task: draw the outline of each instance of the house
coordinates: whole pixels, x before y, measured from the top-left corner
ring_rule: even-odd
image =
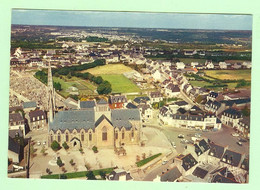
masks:
[[[21,113],[10,113],[9,116],[9,131],[16,130],[14,131],[21,130],[23,134],[23,135],[24,137],[26,133],[25,128],[25,122],[23,116],[22,117]]]
[[[232,68],[235,69],[241,69],[242,68],[242,64],[240,63],[236,63],[232,65]]]
[[[30,130],[39,129],[44,129],[47,123],[46,122],[47,120],[45,112],[41,110],[37,110],[29,112],[29,124]]]
[[[210,148],[208,155],[208,163],[212,164],[213,165],[220,165],[220,161],[224,153],[227,149],[228,148],[227,146],[223,146],[216,144],[213,142],[209,142]]]
[[[137,105],[141,104],[142,103],[146,104],[150,104],[150,98],[146,96],[142,97],[136,97],[133,101],[134,104]]]
[[[137,106],[139,109],[143,120],[144,119],[151,119],[153,115],[153,111],[150,105],[148,104],[140,104]]]
[[[242,65],[244,68],[251,69],[252,65],[251,62],[243,62]]]
[[[224,100],[232,100],[241,99],[250,98],[251,96],[251,91],[249,90],[241,90],[237,91],[235,93],[231,93],[223,94]]]
[[[154,92],[151,92],[150,91],[149,96],[151,103],[152,104],[156,102],[159,102],[163,100],[163,95],[158,91]]]
[[[182,62],[177,62],[176,64],[176,68],[179,70],[181,70],[185,68],[185,64]]]
[[[210,92],[207,97],[207,101],[211,100],[212,102],[215,101],[219,94],[213,91],[210,91]]]
[[[126,108],[131,109],[136,109],[138,107],[130,102],[126,105]]]
[[[213,65],[212,61],[208,61],[208,59],[205,63],[206,68],[209,69],[214,69],[214,63]]]
[[[165,91],[166,96],[171,98],[173,97],[177,97],[180,93],[180,87],[179,89],[178,85],[174,85],[173,83],[170,83],[166,86]]]
[[[239,121],[242,120],[242,113],[234,109],[230,108],[228,109],[223,111],[222,115],[221,116],[221,122],[226,125],[233,127],[233,128],[238,125]]]
[[[193,88],[192,85],[190,85],[189,83],[183,86],[183,91],[187,94],[189,94],[190,90]]]
[[[226,109],[226,105],[225,104],[221,102],[208,100],[205,104],[205,110],[211,113],[213,113],[217,115],[218,115]]]
[[[225,62],[219,62],[219,68],[222,69],[227,69],[227,63]]]
[[[157,175],[157,177],[152,181],[157,182],[176,182],[182,175],[181,173],[176,166],[170,169],[165,170],[167,171],[162,172],[162,174],[161,175]]]
[[[124,104],[128,103],[127,102],[127,99],[125,95],[116,95],[112,96],[113,95],[109,96],[109,105],[110,109],[118,109],[123,108]]]
[[[8,145],[8,159],[11,159],[13,163],[19,163],[22,159],[21,149],[19,144],[16,142],[9,136]]]
[[[25,112],[29,112],[34,110],[38,107],[37,106],[36,102],[32,101],[33,102],[24,102],[23,105],[23,109]]]
[[[181,154],[179,155],[178,156],[174,158],[174,163],[175,165],[178,169],[182,175],[182,176],[186,176],[187,175],[192,174],[193,170],[194,172],[195,167],[198,163],[194,157],[190,154],[186,154],[186,155]]]
[[[133,181],[133,177],[131,176],[130,172],[126,171],[122,169],[114,169],[111,173],[106,176],[106,180],[109,181]]]
[[[190,105],[185,101],[177,101],[179,102],[174,102],[174,104],[178,106],[180,108],[184,108],[186,110],[190,109]]]
[[[239,121],[237,125],[234,126],[235,130],[236,128],[237,130],[244,138],[249,139],[250,135],[250,118],[248,117],[244,117],[243,119]]]
[[[162,80],[162,76],[159,70],[155,70],[157,71],[152,72],[152,76],[155,81],[161,81]]]
[[[212,172],[211,173],[211,178],[210,182],[213,183],[238,183],[235,178],[233,174],[232,174],[227,167],[223,167],[221,168],[216,170]]]
[[[222,162],[226,164],[236,167],[239,167],[241,163],[245,156],[246,155],[243,155],[234,151],[227,149],[224,153],[221,159],[221,163]]]
[[[82,109],[94,109],[94,108],[96,105],[96,101],[94,100],[90,100],[88,101],[79,101],[79,108]]]
[[[200,64],[197,62],[191,62],[191,67],[195,67]]]

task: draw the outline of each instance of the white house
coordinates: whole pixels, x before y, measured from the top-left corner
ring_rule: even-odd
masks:
[[[152,73],[152,76],[155,81],[161,81],[162,77],[162,76],[159,70],[156,70],[156,71]]]
[[[243,119],[242,116],[241,112],[238,111],[234,109],[230,108],[224,111],[223,112],[221,116],[221,121],[222,123],[232,127],[234,127],[238,125],[239,121]]]
[[[163,100],[163,95],[158,91],[156,92],[151,92],[150,91],[149,96],[151,103],[152,104],[156,102],[159,102]]]
[[[185,68],[185,64],[182,62],[177,62],[176,64],[176,68],[181,70]]]
[[[220,69],[227,69],[227,65],[226,62],[219,62],[219,65]]]

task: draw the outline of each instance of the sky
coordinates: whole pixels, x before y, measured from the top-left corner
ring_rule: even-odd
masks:
[[[14,9],[12,11],[12,24],[37,25],[47,25],[70,26],[116,27],[125,27],[148,28],[157,28],[190,29],[208,29],[231,30],[252,30],[252,15],[219,14],[203,14],[169,13],[158,13],[136,12],[108,12],[86,11],[78,11],[44,10],[15,9]]]

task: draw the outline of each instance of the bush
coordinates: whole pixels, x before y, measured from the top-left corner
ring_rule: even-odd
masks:
[[[60,177],[60,179],[67,179],[67,176],[65,174],[61,174]]]
[[[62,145],[65,150],[67,150],[69,147],[65,141]]]
[[[154,159],[162,154],[163,153],[159,153],[159,154],[154,155],[145,159],[138,162],[136,162],[137,167],[140,167],[144,165]]]
[[[92,149],[94,152],[95,153],[99,152],[98,151],[97,147],[95,146],[93,146]]]
[[[57,151],[61,148],[59,143],[55,140],[54,140],[51,145],[51,148],[55,151]]]
[[[57,160],[57,164],[59,167],[63,166],[62,160],[61,160],[59,156]]]
[[[94,171],[89,171],[86,175],[87,179],[90,180],[96,180],[96,178],[93,172]]]

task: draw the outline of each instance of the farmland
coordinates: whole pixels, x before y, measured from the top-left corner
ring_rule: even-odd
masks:
[[[139,92],[141,91],[135,84],[123,75],[121,74],[110,74],[104,75],[106,74],[101,74],[103,75],[100,75],[103,79],[109,81],[111,83],[112,87],[112,93],[124,93]]]
[[[109,65],[100,66],[90,69],[83,71],[81,72],[83,73],[88,72],[94,75],[99,75],[116,74],[123,74],[123,73],[132,71],[133,69],[122,64],[107,64]]]
[[[209,76],[212,77],[217,78],[223,80],[227,79],[230,80],[237,80],[242,79],[246,80],[251,81],[251,70],[204,70],[204,73]]]

